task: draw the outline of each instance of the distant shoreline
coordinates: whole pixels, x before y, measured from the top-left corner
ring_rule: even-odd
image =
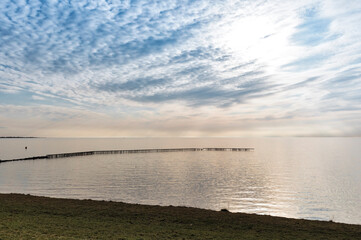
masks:
[[[41,138],[39,137],[27,137],[13,136],[2,136],[4,137],[0,136],[0,138],[17,138],[15,139],[20,138]]]
[[[0,237],[6,239],[66,239],[70,238],[75,239],[310,239],[361,239],[361,225],[346,224],[322,221],[295,219],[262,215],[239,213],[230,213],[225,209],[221,211],[215,211],[188,207],[156,206],[107,201],[81,200],[42,197],[20,194],[0,194]]]

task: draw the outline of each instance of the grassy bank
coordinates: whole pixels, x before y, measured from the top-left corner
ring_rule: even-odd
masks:
[[[248,214],[221,212],[183,207],[170,207],[150,206],[101,201],[81,200],[57,199],[16,194],[0,194],[0,239],[361,239],[361,225],[351,225],[327,222],[300,220]]]

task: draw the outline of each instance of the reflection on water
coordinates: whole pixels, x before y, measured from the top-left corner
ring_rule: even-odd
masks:
[[[0,192],[14,192],[57,197],[102,199],[147,204],[190,206],[218,210],[224,207],[234,212],[243,212],[265,214],[290,217],[326,220],[361,224],[360,149],[360,138],[314,138],[226,139],[48,139],[2,140],[0,158],[23,157],[63,152],[109,149],[188,147],[256,147],[255,152],[194,152],[160,153],[113,155],[100,155],[59,159],[16,162],[0,164]],[[29,150],[19,149],[26,144]],[[18,151],[10,150],[19,147]]]

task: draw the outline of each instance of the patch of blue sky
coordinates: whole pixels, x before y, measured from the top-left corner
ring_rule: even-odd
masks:
[[[325,61],[329,59],[332,55],[331,53],[324,53],[322,54],[318,54],[314,55],[294,61],[290,63],[284,65],[281,67],[285,70],[298,72],[306,70],[313,68],[316,68],[322,66]]]
[[[20,90],[22,91],[12,92],[14,93],[2,92],[0,90],[0,103],[3,105],[9,104],[11,105],[32,106],[34,106],[40,104],[55,106],[74,106],[74,103],[73,103],[62,98],[46,97],[48,96],[40,95],[36,94],[36,93],[24,90]]]
[[[331,41],[336,39],[342,35],[338,34],[334,34],[330,33],[330,26],[332,22],[332,19],[324,18],[319,18],[316,8],[312,8],[303,15],[303,23],[299,24],[296,28],[297,32],[292,35],[291,41],[298,45],[315,46],[325,42]]]
[[[12,93],[0,92],[0,101],[2,105],[10,104],[15,105],[23,105],[28,106],[37,103],[39,103],[39,101],[32,99],[33,93],[25,91],[17,91],[19,92]]]
[[[329,27],[331,21],[327,19],[307,19],[306,22],[296,27],[297,31],[292,37],[292,41],[298,44],[306,45],[310,45],[312,46],[317,45],[323,42],[327,36]]]

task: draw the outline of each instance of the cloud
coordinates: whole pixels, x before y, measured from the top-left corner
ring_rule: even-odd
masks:
[[[182,13],[187,14],[185,7],[159,4],[153,2],[145,3],[134,3],[130,6],[124,7],[129,4],[105,3],[100,7],[93,6],[92,1],[83,1],[81,2],[64,2],[36,4],[32,3],[23,5],[12,2],[3,3],[2,9],[5,13],[0,21],[4,24],[1,30],[5,38],[0,44],[3,50],[4,55],[11,56],[12,60],[18,60],[28,68],[41,70],[46,72],[65,73],[71,74],[81,71],[85,68],[95,66],[107,66],[117,64],[123,64],[140,57],[146,56],[155,52],[160,52],[164,49],[188,38],[203,24],[207,24],[207,19],[197,18],[183,20]],[[14,54],[14,47],[17,51]]]
[[[146,95],[142,95],[133,97],[132,100],[143,102],[152,102],[157,103],[173,101],[184,102],[192,106],[211,105],[221,107],[226,107],[235,103],[240,103],[252,98],[256,95],[258,96],[268,91],[271,86],[267,85],[262,79],[257,81],[248,82],[237,86],[232,86],[228,88],[226,86],[218,85],[213,85],[205,86],[194,88],[185,89],[178,91],[173,91],[165,93]]]
[[[112,82],[108,82],[98,86],[97,87],[98,90],[109,92],[113,92],[134,91],[140,91],[151,88],[157,88],[161,87],[168,82],[166,79],[157,79],[143,78],[140,78],[121,83],[117,82],[118,81]]]
[[[347,122],[352,122],[359,117],[360,88],[361,46],[360,40],[361,2],[327,0],[319,1],[231,1],[155,1],[15,1],[5,0],[0,2],[0,106],[11,105],[22,107],[48,109],[41,115],[44,122],[65,121],[77,119],[72,110],[85,111],[88,117],[125,118],[129,121],[139,122],[138,128],[144,123],[138,119],[145,117],[160,122],[159,115],[172,121],[182,117],[189,119],[199,114],[205,118],[196,120],[203,123],[210,116],[221,115],[222,122],[251,119],[256,122],[257,127],[268,126],[265,120],[292,124],[297,119],[308,118],[323,110],[329,114],[325,120],[333,126],[343,110],[349,112]],[[313,124],[312,120],[306,120],[303,129]],[[218,124],[220,129],[227,129],[226,125]],[[20,112],[12,117],[22,117]],[[246,123],[253,126],[251,120]],[[161,130],[153,123],[155,129]],[[175,132],[175,126],[170,127]]]
[[[329,90],[327,95],[325,95],[323,99],[326,103],[331,103],[324,107],[329,111],[357,111],[359,112],[361,108],[361,96],[360,94],[361,88],[358,84],[361,80],[361,71],[357,68],[352,68],[343,71],[339,73],[333,78],[328,81],[327,84]]]

